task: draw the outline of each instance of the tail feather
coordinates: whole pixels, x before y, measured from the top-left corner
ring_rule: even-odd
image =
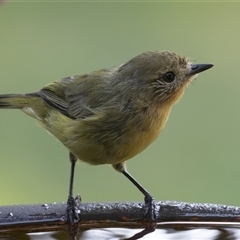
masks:
[[[23,94],[3,94],[5,95],[0,95],[0,108],[7,109],[20,109],[25,107],[28,106],[29,102],[29,97]]]

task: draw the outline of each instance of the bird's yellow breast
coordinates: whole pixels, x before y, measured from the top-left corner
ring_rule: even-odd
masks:
[[[52,110],[45,122],[42,122],[43,127],[46,129],[59,139],[78,159],[93,165],[106,164],[114,164],[122,162],[133,157],[142,151],[156,139],[167,121],[170,109],[161,108],[159,109],[150,108],[156,111],[147,112],[138,116],[135,116],[127,122],[122,124],[121,130],[120,131],[118,126],[122,123],[116,123],[115,127],[113,123],[102,122],[99,126],[100,120],[97,118],[93,118],[87,121],[70,119],[59,112]]]

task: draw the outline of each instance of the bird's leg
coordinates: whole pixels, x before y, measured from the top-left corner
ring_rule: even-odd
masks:
[[[128,178],[139,190],[140,191],[141,191],[144,196],[144,200],[146,207],[146,213],[144,218],[149,221],[154,221],[156,220],[155,205],[153,196],[140,184],[137,182],[135,178],[134,178],[124,169],[122,172],[122,174]]]
[[[70,162],[71,162],[70,180],[69,189],[69,193],[67,202],[66,217],[66,222],[70,224],[71,225],[75,224],[74,223],[79,221],[79,215],[80,211],[78,208],[79,203],[80,205],[81,200],[79,195],[78,194],[76,198],[73,197],[73,190],[74,172],[75,166],[77,159],[72,153],[69,153]]]
[[[144,196],[144,200],[146,208],[146,212],[144,217],[145,219],[145,220],[153,222],[156,220],[156,216],[157,214],[155,210],[155,204],[154,199],[150,193],[140,184],[137,181],[131,174],[127,172],[126,168],[124,163],[121,163],[113,165],[114,169],[120,172],[125,176],[141,191]]]

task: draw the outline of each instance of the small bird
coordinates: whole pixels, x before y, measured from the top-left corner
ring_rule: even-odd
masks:
[[[142,151],[154,141],[164,127],[172,107],[182,96],[186,87],[199,73],[214,66],[210,64],[194,64],[185,57],[169,51],[147,51],[135,57],[118,67],[98,70],[86,74],[63,78],[46,85],[40,90],[33,93],[21,94],[8,94],[0,95],[0,109],[20,109],[24,112],[38,121],[40,125],[62,142],[69,152],[71,164],[70,184],[67,205],[67,212],[66,221],[72,224],[78,219],[73,191],[73,183],[75,163],[78,160],[94,165],[111,164],[113,168],[128,178],[145,196],[146,212],[144,218],[151,221],[155,220],[154,201],[152,195],[135,180],[126,169],[126,161],[130,159]]]

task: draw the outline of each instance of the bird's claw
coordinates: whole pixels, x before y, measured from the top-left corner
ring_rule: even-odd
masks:
[[[66,218],[65,222],[71,224],[69,225],[74,225],[74,223],[78,222],[80,220],[79,216],[80,212],[79,208],[78,208],[81,202],[81,198],[80,195],[78,195],[74,198],[73,196],[69,196],[67,201]]]
[[[154,198],[150,195],[146,196],[145,196],[144,200],[145,202],[146,212],[144,218],[146,220],[152,222],[156,221],[156,210]]]

